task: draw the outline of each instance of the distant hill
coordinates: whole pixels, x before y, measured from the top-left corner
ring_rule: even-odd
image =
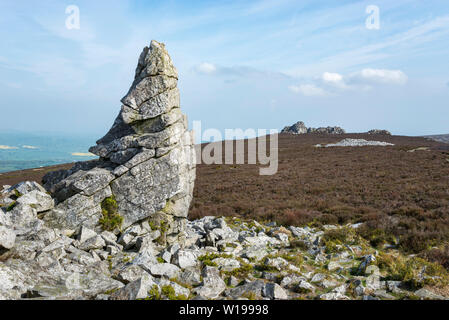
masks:
[[[425,138],[440,142],[447,143],[449,144],[449,134],[445,134],[441,135],[436,135],[422,136]]]

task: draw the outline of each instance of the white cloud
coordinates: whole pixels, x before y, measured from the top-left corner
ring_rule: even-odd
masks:
[[[338,73],[324,72],[321,77],[310,78],[308,82],[313,82],[306,84],[292,85],[288,87],[292,92],[299,93],[305,96],[323,96],[329,94],[337,94],[349,90],[357,89],[358,90],[369,90],[376,86],[385,85],[397,86],[398,85],[403,85],[407,82],[408,78],[405,73],[400,70],[376,69],[367,68],[348,75],[343,75]]]
[[[29,149],[38,149],[38,147],[29,145],[23,145],[22,148]]]
[[[359,72],[352,75],[353,81],[358,82],[378,83],[385,84],[399,85],[403,85],[407,82],[408,78],[405,73],[400,70],[375,69],[368,69],[364,69]]]
[[[208,74],[214,73],[217,69],[217,68],[214,64],[205,62],[197,66],[196,69],[199,73]]]
[[[340,82],[343,80],[343,76],[337,73],[335,73],[325,72],[322,77],[323,81],[328,82],[335,83]]]
[[[321,96],[326,95],[326,91],[323,89],[314,85],[310,84],[304,84],[296,86],[292,85],[288,87],[290,90],[295,93],[299,93],[305,96]]]
[[[324,84],[330,85],[341,88],[346,88],[347,86],[344,80],[344,78],[341,74],[337,73],[324,72],[322,76],[322,80]]]

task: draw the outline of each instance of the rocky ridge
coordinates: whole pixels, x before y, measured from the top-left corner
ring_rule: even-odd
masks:
[[[341,226],[325,225],[319,228],[278,226],[273,222],[262,224],[255,221],[245,221],[235,218],[207,217],[186,223],[186,236],[183,241],[169,245],[159,240],[161,231],[145,221],[134,224],[115,233],[107,231],[97,231],[84,226],[76,231],[54,228],[41,219],[42,213],[49,210],[54,204],[51,197],[36,182],[25,182],[2,190],[0,217],[0,299],[84,299],[117,300],[140,299],[320,299],[324,300],[371,299],[447,299],[433,287],[443,284],[447,285],[447,272],[419,258],[402,256],[396,249],[396,243],[386,245],[383,250],[376,250],[354,232],[361,224]]]
[[[300,121],[290,126],[286,126],[280,133],[301,134],[311,133],[326,134],[346,134],[345,130],[340,127],[336,126],[332,127],[329,126],[327,127],[311,128],[313,127],[307,128],[304,123],[305,122]]]
[[[187,117],[181,113],[179,91],[177,87],[178,74],[163,44],[152,40],[150,47],[145,47],[139,58],[134,80],[127,94],[121,99],[122,107],[109,132],[102,138],[89,151],[99,156],[98,160],[77,163],[71,169],[48,173],[43,179],[45,189],[49,191],[55,201],[55,207],[48,211],[43,218],[47,224],[59,229],[77,232],[82,226],[98,231],[105,228],[116,233],[119,226],[125,228],[146,219],[160,230],[165,242],[173,243],[183,238],[187,215],[192,195],[195,176],[195,152],[192,132],[187,131]]]
[[[391,135],[391,132],[387,130],[377,129],[372,129],[367,132],[367,134],[380,135]]]

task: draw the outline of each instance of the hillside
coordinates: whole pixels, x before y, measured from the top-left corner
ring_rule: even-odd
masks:
[[[365,228],[359,230],[362,235],[376,244],[387,242],[394,236],[401,238],[400,246],[404,251],[416,253],[424,252],[430,246],[449,240],[449,145],[416,137],[368,135],[364,134],[326,135],[309,134],[297,136],[282,133],[279,137],[279,172],[272,176],[259,176],[257,165],[197,165],[197,177],[189,217],[195,219],[210,215],[249,218],[261,221],[273,220],[285,225],[326,224],[338,224],[366,222]],[[0,185],[11,185],[24,180],[34,180],[40,182],[43,175],[48,171],[71,167],[72,163],[58,166],[12,172],[0,174]],[[318,143],[335,143],[344,138],[357,138],[386,141],[396,145],[392,147],[313,148]],[[427,146],[430,150],[407,151]]]
[[[424,138],[427,138],[436,141],[445,143],[449,143],[449,134],[444,134],[446,135],[436,135],[424,136]]]

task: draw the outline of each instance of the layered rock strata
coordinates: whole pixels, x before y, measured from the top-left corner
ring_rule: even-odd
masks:
[[[195,157],[193,135],[188,131],[187,118],[180,110],[180,96],[177,86],[178,74],[163,44],[152,40],[150,47],[146,47],[140,55],[133,82],[127,94],[122,99],[121,109],[109,132],[88,150],[99,156],[99,160],[77,163],[71,170],[53,172],[46,175],[43,180],[44,186],[58,202],[56,206],[44,219],[56,227],[64,229],[76,229],[81,227],[100,228],[99,222],[105,218],[104,204],[105,198],[115,203],[122,222],[121,227],[125,228],[137,222],[147,219],[154,228],[162,230],[164,241],[172,243],[183,237],[183,232],[192,195],[195,176]]]

